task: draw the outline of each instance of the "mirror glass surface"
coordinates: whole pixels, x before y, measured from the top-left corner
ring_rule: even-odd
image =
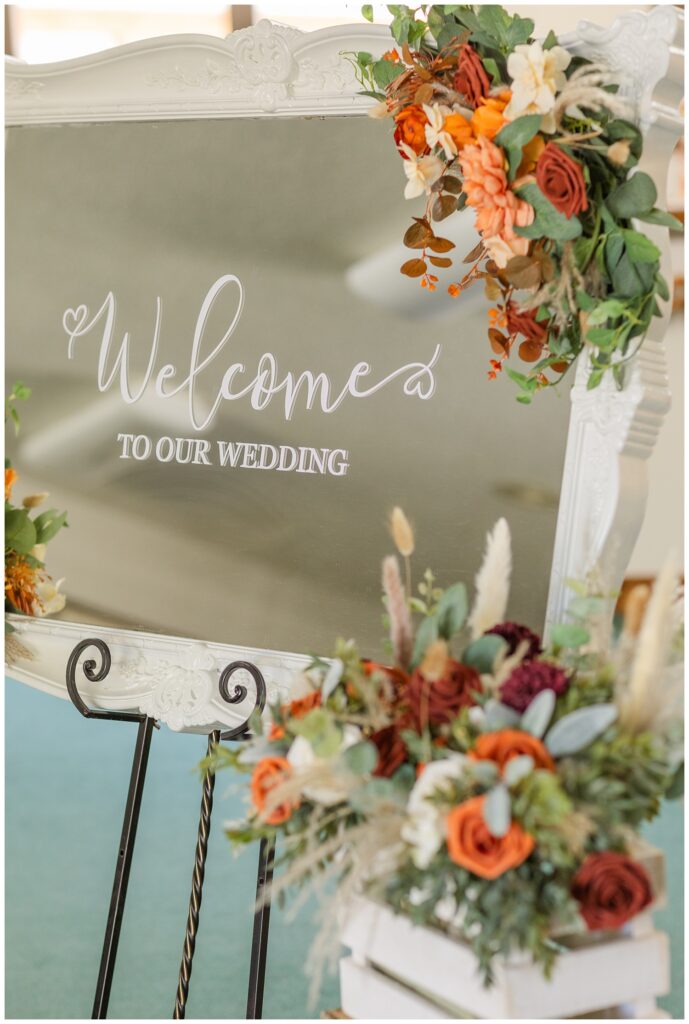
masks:
[[[503,514],[512,525],[515,567],[510,615],[540,629],[544,614],[569,411],[567,392],[542,394],[530,408],[519,406],[509,380],[488,381],[487,307],[480,286],[452,301],[444,273],[433,296],[399,273],[403,233],[424,202],[403,200],[404,175],[387,128],[364,116],[9,128],[7,156],[7,381],[23,380],[34,392],[21,411],[21,434],[8,437],[9,454],[19,474],[16,496],[49,490],[51,505],[69,512],[69,525],[48,546],[47,568],[53,578],[63,578],[68,603],[60,618],[274,649],[329,653],[338,633],[358,638],[365,654],[381,653],[380,560],[392,548],[386,529],[386,513],[399,503],[416,525],[415,575],[432,566],[441,585],[474,578],[487,530]],[[457,241],[457,264],[476,242],[470,212],[452,217],[441,231]]]

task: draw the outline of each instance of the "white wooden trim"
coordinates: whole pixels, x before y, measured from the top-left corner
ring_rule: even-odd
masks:
[[[306,34],[292,28],[263,21],[223,39],[197,35],[160,37],[61,63],[30,65],[8,58],[6,65],[6,122],[8,126],[123,121],[152,121],[208,118],[363,115],[371,102],[360,95],[353,69],[342,52],[365,49],[378,56],[391,46],[388,28],[364,25],[347,26]],[[646,465],[669,402],[662,341],[667,319],[655,323],[621,393],[607,385],[592,393],[585,392],[583,359],[572,395],[572,411],[549,599],[548,621],[561,618],[567,608],[567,578],[581,576],[597,559],[603,564],[612,590],[620,584],[643,517],[646,499]],[[215,701],[195,703],[180,684],[183,674],[194,693],[191,642],[139,633],[21,619],[18,639],[35,654],[32,660],[16,656],[10,671],[17,679],[65,697],[64,668],[71,645],[95,633],[114,639],[112,679],[85,692],[102,707],[153,707],[175,727],[207,732],[228,713]],[[623,15],[605,30],[583,22],[564,42],[571,50],[588,54],[616,68],[648,137],[647,160],[661,192],[669,154],[683,124],[676,110],[681,88],[681,45],[676,42],[681,17],[673,6]],[[118,691],[115,685],[131,659],[132,648],[158,668],[164,660],[166,679],[176,677],[178,689],[176,710],[163,713],[163,699],[153,703],[151,666],[140,665],[139,683]],[[204,645],[221,660],[279,658],[280,669],[303,666],[306,659],[297,655]],[[665,277],[671,280],[666,229],[654,229],[654,237],[662,247]]]

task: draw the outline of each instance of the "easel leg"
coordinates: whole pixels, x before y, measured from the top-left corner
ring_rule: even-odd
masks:
[[[275,847],[274,840],[261,839],[259,852],[255,910],[252,943],[246,1019],[261,1019],[263,1002],[270,914],[270,901],[265,896],[266,889],[272,882]]]
[[[102,1019],[106,1018],[128,884],[152,734],[154,719],[146,717],[139,723],[116,866],[98,978],[91,1019]]]
[[[176,1000],[173,1019],[184,1019],[198,928],[207,853],[208,839],[210,831],[215,774],[208,769],[204,775],[202,798],[191,893],[182,959],[180,967]],[[220,729],[209,734],[207,751],[210,756],[214,746],[220,742]]]

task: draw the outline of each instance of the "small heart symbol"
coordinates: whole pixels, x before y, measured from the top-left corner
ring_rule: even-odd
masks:
[[[62,322],[64,330],[68,335],[73,336],[80,332],[88,316],[88,309],[85,304],[81,304],[75,309],[69,308],[64,311]]]

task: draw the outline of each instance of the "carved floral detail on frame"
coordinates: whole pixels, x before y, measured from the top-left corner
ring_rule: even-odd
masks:
[[[137,685],[150,686],[150,692],[140,700],[140,711],[166,724],[175,732],[191,726],[204,725],[218,716],[210,707],[212,698],[217,689],[217,682],[215,678],[215,660],[211,652],[202,645],[194,645],[179,654],[179,661],[175,663],[166,659],[154,659],[141,655],[136,662],[122,665],[120,672],[122,678]]]

